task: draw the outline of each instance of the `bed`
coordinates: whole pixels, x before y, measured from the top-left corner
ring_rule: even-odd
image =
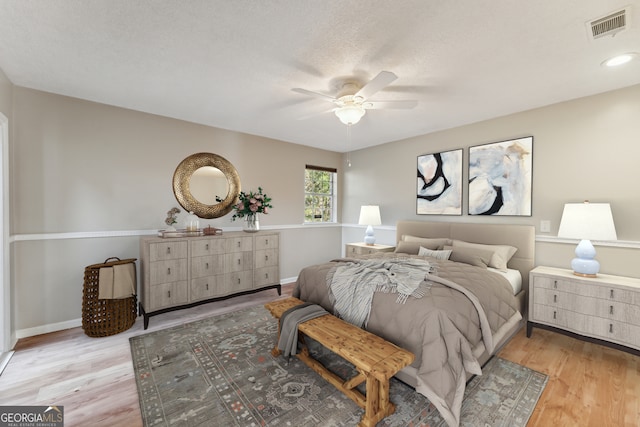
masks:
[[[326,263],[302,268],[292,295],[304,301],[319,304],[329,311],[413,352],[416,356],[415,362],[398,373],[397,378],[413,387],[433,403],[450,426],[457,426],[466,382],[471,376],[481,374],[481,366],[523,325],[526,314],[529,271],[534,267],[535,231],[533,226],[412,221],[399,221],[396,228],[396,252],[337,259]]]

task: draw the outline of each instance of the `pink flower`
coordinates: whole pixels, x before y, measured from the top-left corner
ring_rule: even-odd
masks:
[[[263,213],[266,214],[268,214],[268,207],[264,207],[263,209]]]
[[[252,197],[249,201],[252,205],[256,203],[257,201],[255,197]]]
[[[251,204],[249,207],[249,208],[252,212],[256,212],[258,210],[258,206],[255,204]]]

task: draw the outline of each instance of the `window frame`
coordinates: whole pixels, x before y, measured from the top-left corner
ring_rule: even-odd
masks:
[[[304,187],[304,199],[303,222],[305,224],[337,224],[337,192],[338,176],[337,169],[333,168],[313,165],[305,164]],[[306,200],[309,195],[314,196],[330,197],[331,207],[331,221],[327,221],[323,220],[319,221],[307,221],[306,211],[307,207]],[[312,171],[327,172],[331,174],[332,183],[331,184],[331,193],[315,193],[307,191],[307,171]]]

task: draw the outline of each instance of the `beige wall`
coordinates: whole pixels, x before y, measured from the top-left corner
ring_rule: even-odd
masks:
[[[37,91],[15,86],[13,102],[15,138],[11,180],[12,233],[14,237],[15,315],[17,330],[36,332],[42,327],[57,329],[71,325],[80,318],[84,266],[102,262],[108,257],[139,258],[138,236],[165,227],[166,211],[177,204],[172,189],[173,172],[182,159],[196,152],[212,152],[227,158],[238,170],[244,190],[256,190],[259,185],[273,200],[274,209],[260,218],[262,227],[282,230],[281,278],[294,279],[302,266],[340,255],[341,227],[303,226],[304,188],[303,184],[305,163],[340,168],[341,156],[337,153],[219,129]],[[230,222],[230,214],[222,218],[201,221],[201,227],[209,224],[228,230],[241,227],[240,222]],[[178,218],[182,222],[187,215],[183,211]]]
[[[392,227],[400,219],[529,224],[535,225],[542,238],[556,236],[564,203],[586,200],[611,203],[619,240],[633,241],[630,248],[608,248],[598,251],[603,272],[640,277],[640,265],[637,261],[640,236],[640,193],[636,184],[640,181],[640,169],[637,164],[640,157],[640,84],[625,89],[575,100],[427,135],[420,136],[351,153],[352,167],[345,172],[343,218],[345,224],[357,223],[360,204],[380,204],[383,225],[378,233],[380,243],[393,243],[394,233],[383,226]],[[534,136],[533,159],[533,193],[531,217],[482,217],[466,215],[468,186],[463,187],[463,216],[416,215],[416,160],[419,155],[460,148],[464,149],[464,162],[468,160],[468,147],[530,135]],[[575,244],[539,241],[536,254],[537,264],[567,267],[572,257]],[[346,240],[360,240],[364,230],[353,228],[344,231]],[[539,232],[540,220],[551,220],[551,233]],[[466,182],[466,166],[462,171]]]
[[[552,228],[547,240],[537,243],[537,264],[567,266],[574,245],[554,241],[563,203],[585,199],[611,202],[620,238],[631,241],[627,248],[607,247],[599,251],[604,272],[640,277],[637,262],[640,231],[634,221],[640,212],[640,201],[634,186],[640,176],[634,164],[639,155],[640,86],[634,87],[392,143],[351,153],[352,167],[343,172],[341,154],[223,130],[7,85],[0,75],[0,108],[10,109],[13,134],[11,181],[14,322],[15,329],[27,334],[75,326],[80,318],[84,266],[115,256],[138,258],[138,236],[162,227],[167,209],[177,205],[171,189],[171,176],[180,159],[203,150],[224,156],[238,168],[244,189],[255,189],[260,184],[275,202],[271,215],[262,218],[262,226],[282,231],[282,279],[295,277],[302,266],[338,256],[345,242],[361,240],[364,229],[356,225],[360,204],[380,204],[384,226],[378,228],[379,243],[393,243],[395,221],[402,219],[519,223],[538,225],[541,219],[551,220]],[[415,212],[415,171],[417,155],[452,149],[467,147],[527,135],[534,135],[533,217],[416,216]],[[303,195],[302,179],[305,163],[336,167],[340,172],[343,227],[302,227]],[[226,218],[204,222],[227,229],[240,226]]]

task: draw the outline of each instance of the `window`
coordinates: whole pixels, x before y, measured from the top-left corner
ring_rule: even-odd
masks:
[[[305,174],[305,223],[336,222],[336,189],[337,169],[308,165],[306,165]]]

